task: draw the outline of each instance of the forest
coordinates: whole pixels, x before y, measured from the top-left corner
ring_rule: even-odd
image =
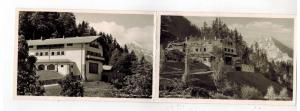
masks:
[[[206,37],[206,39],[214,39],[215,36],[217,39],[231,38],[236,45],[237,54],[241,61],[242,64],[248,64],[253,65],[255,70],[254,74],[246,74],[242,76],[250,81],[255,81],[259,82],[258,80],[254,80],[253,78],[266,79],[272,85],[262,88],[263,83],[253,83],[249,84],[241,83],[241,80],[232,81],[231,78],[238,78],[231,75],[236,75],[235,72],[226,72],[221,58],[212,62],[211,70],[215,72],[209,77],[213,82],[215,88],[209,87],[200,87],[192,85],[188,83],[183,83],[179,80],[175,79],[160,78],[161,83],[163,80],[165,84],[160,84],[160,97],[187,97],[214,98],[218,99],[222,98],[227,99],[256,99],[279,100],[291,100],[293,89],[293,63],[286,61],[268,61],[266,51],[259,48],[257,42],[253,45],[249,46],[243,39],[243,35],[236,29],[230,29],[219,17],[212,21],[211,25],[208,25],[208,23],[204,22],[202,27],[197,27],[186,18],[182,16],[161,16],[161,24],[160,43],[161,57],[160,64],[161,72],[166,63],[163,59],[171,53],[164,50],[169,42],[184,42],[185,37],[200,38]],[[195,78],[189,81],[194,83],[196,78]]]
[[[118,75],[109,82],[114,86],[114,90],[111,93],[112,97],[137,97],[150,98],[152,94],[152,64],[144,59],[144,57],[138,58],[133,49],[130,53],[127,46],[121,46],[113,36],[104,32],[98,32],[85,21],[83,21],[77,25],[76,22],[76,18],[74,14],[69,12],[36,12],[21,11],[19,14],[19,22],[18,33],[19,37],[18,46],[18,75],[17,79],[18,83],[17,94],[20,95],[31,95],[42,96],[45,92],[44,88],[38,78],[36,74],[37,70],[35,66],[36,58],[28,54],[28,45],[25,40],[46,39],[52,38],[73,37],[97,36],[101,37],[97,41],[102,45],[104,54],[103,56],[105,59],[104,64],[113,66],[112,71],[113,75]],[[82,85],[82,81],[76,79],[69,74],[66,78],[59,82],[61,88],[61,92],[60,90],[62,96],[83,96],[85,92],[84,91],[84,86]]]

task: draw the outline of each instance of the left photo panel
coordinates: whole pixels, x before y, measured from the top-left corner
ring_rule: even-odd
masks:
[[[154,14],[132,13],[108,13],[94,12],[90,13],[82,12],[42,11],[17,11],[16,19],[17,31],[17,65],[15,77],[15,90],[17,96],[51,96],[74,97],[96,97],[119,98],[152,98],[153,59]]]

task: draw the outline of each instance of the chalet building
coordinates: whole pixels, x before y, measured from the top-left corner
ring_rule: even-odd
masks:
[[[166,50],[168,51],[175,50],[179,50],[177,51],[183,52],[184,50],[184,43],[182,42],[176,43],[178,42],[171,42],[167,45]]]
[[[236,59],[237,55],[236,50],[236,46],[234,42],[228,37],[224,39],[217,39],[215,36],[215,39],[205,39],[205,37],[203,37],[203,39],[194,40],[196,39],[190,39],[187,44],[189,51],[189,58],[203,63],[207,65],[207,66],[211,66],[211,62],[215,57],[217,53],[222,54],[224,61],[225,64],[228,65],[234,65],[234,60]],[[217,52],[216,48],[221,51],[219,51]]]
[[[78,37],[58,38],[50,39],[32,40],[28,40],[27,42],[29,46],[29,54],[34,55],[37,59],[36,65],[38,70],[39,71],[44,73],[49,72],[55,72],[59,74],[64,76],[68,74],[73,74],[86,81],[86,80],[90,81],[95,80],[100,80],[103,68],[103,50],[101,44],[95,41],[100,37],[98,36],[90,36],[86,37]],[[40,76],[44,76],[41,73]]]
[[[189,60],[190,60],[202,63],[209,67],[211,67],[211,61],[215,59],[217,55],[222,56],[224,61],[224,66],[226,70],[231,71],[233,70],[247,72],[254,72],[254,66],[247,64],[242,64],[240,59],[237,54],[236,45],[234,41],[229,37],[227,37],[223,39],[217,39],[216,37],[213,39],[206,39],[204,36],[203,39],[199,39],[195,37],[191,37],[190,39],[185,42],[187,43],[181,42],[176,43],[174,42],[170,42],[167,46],[166,51],[167,51],[177,50],[183,52],[185,51],[185,43],[188,51],[188,56]],[[174,59],[167,56],[167,61],[179,61],[183,61],[183,58],[180,58],[180,60],[176,60],[178,59],[178,57],[174,60]]]

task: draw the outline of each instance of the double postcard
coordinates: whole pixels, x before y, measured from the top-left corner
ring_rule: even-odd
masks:
[[[154,12],[132,11],[111,11],[77,10],[29,9],[17,9],[16,14],[15,70],[14,77],[14,99],[63,100],[125,101],[145,102],[206,103],[243,104],[276,105],[294,105],[296,96],[296,71],[295,34],[295,16],[287,15],[228,13],[186,12]]]

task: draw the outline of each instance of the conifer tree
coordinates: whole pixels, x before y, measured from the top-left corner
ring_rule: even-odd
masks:
[[[24,36],[20,36],[18,42],[18,63],[17,88],[17,94],[20,95],[30,95],[41,96],[45,92],[44,89],[38,81],[38,76],[36,75],[36,71],[35,62],[38,60],[33,56],[29,56],[28,53],[28,45],[26,41]]]

